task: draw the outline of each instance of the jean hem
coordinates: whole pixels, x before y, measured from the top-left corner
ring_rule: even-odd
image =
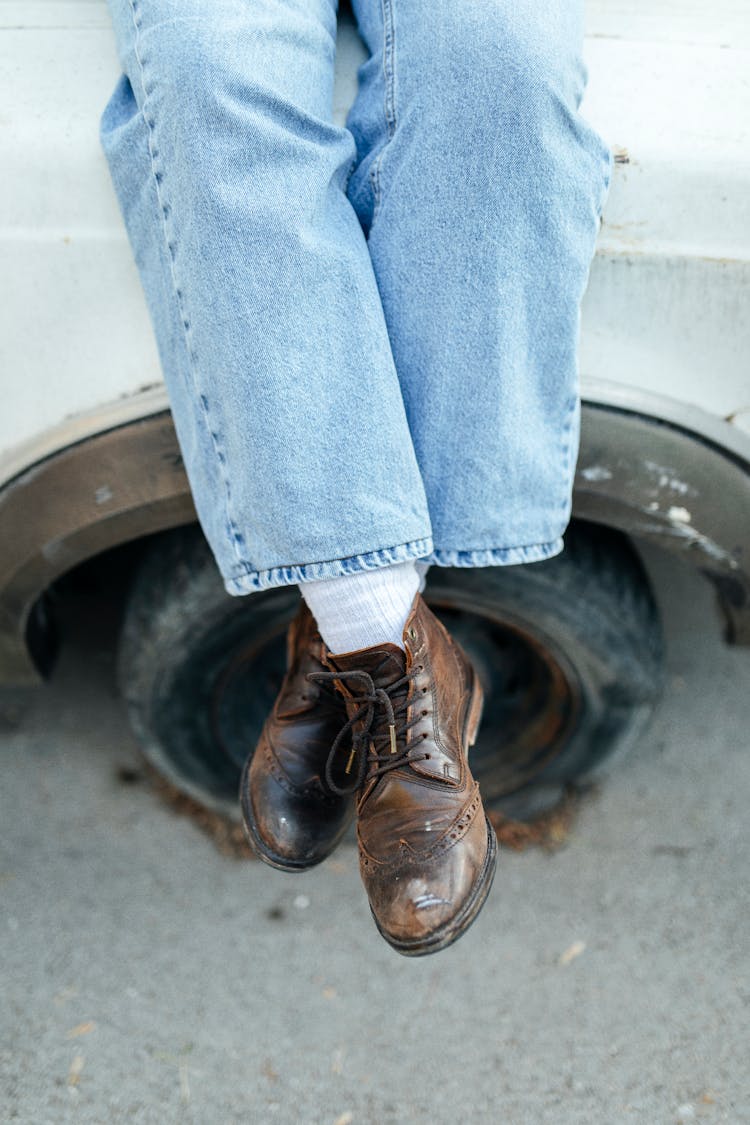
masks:
[[[248,571],[240,575],[223,576],[224,587],[231,596],[240,596],[260,590],[343,576],[428,556],[433,549],[432,538],[424,538],[406,542],[399,545],[350,556],[330,560],[270,568],[262,571]]]
[[[549,559],[562,552],[564,545],[563,537],[559,537],[555,539],[535,544],[510,547],[467,550],[435,550],[423,561],[431,565],[446,567],[483,567],[516,565]]]

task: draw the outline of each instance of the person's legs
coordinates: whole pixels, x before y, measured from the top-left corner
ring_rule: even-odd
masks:
[[[366,232],[417,457],[427,493],[435,550],[430,561],[454,567],[529,562],[558,552],[569,516],[579,419],[576,360],[580,302],[586,282],[611,168],[611,156],[604,142],[577,113],[585,82],[582,49],[582,3],[573,0],[353,0],[360,29],[371,52],[348,123],[356,138],[360,157],[347,189]]]
[[[353,0],[359,24],[371,52],[349,121],[358,143],[359,160],[348,189],[366,231],[417,456],[426,488],[435,548],[430,560],[445,565],[483,566],[535,561],[559,552],[569,515],[579,416],[576,362],[579,310],[612,163],[606,145],[576,114],[583,87],[580,12],[563,0],[545,6],[533,0]],[[379,930],[398,951],[411,955],[433,952],[458,938],[477,915],[492,883],[497,846],[466,758],[480,719],[481,687],[470,663],[417,596],[404,633],[404,652],[388,644],[325,659],[332,671],[314,676],[317,683],[333,682],[346,700],[353,739],[348,766],[354,770],[361,874]]]
[[[152,316],[182,452],[201,522],[230,593],[243,594],[263,587],[332,577],[425,555],[432,549],[430,522],[366,241],[344,188],[356,154],[351,134],[332,125],[331,112],[336,13],[334,0],[109,0],[124,74],[102,117],[101,134]]]
[[[230,592],[332,578],[424,556],[442,564],[479,565],[536,559],[557,551],[567,517],[576,432],[575,329],[607,168],[602,144],[574,115],[582,77],[563,14],[549,30],[553,51],[543,54],[533,19],[527,31],[500,4],[355,0],[359,22],[373,52],[351,120],[359,148],[357,169],[350,134],[329,123],[335,0],[154,0],[111,0],[125,76],[102,119],[102,135],[151,308],[178,431],[201,521]],[[363,878],[381,931],[401,952],[428,952],[456,939],[474,918],[490,886],[495,859],[494,842],[466,758],[481,712],[481,687],[469,663],[416,595],[399,646],[388,642],[333,657],[304,618],[293,635],[295,663],[243,781],[242,802],[262,858],[292,870],[318,861],[338,837],[348,808],[325,820],[334,788],[341,734],[326,759],[324,738],[301,738],[311,714],[301,671],[309,659],[329,665],[314,681],[345,699],[358,807]],[[432,554],[430,515],[440,532]]]

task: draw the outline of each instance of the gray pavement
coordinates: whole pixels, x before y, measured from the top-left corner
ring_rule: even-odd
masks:
[[[6,708],[0,753],[2,996],[0,1008],[0,1120],[29,1123],[295,1123],[329,1125],[480,1122],[549,1125],[628,1123],[750,1122],[750,915],[748,911],[750,653],[722,647],[708,590],[685,570],[660,566],[655,569],[664,596],[669,640],[668,690],[648,736],[585,803],[562,852],[503,853],[490,900],[475,926],[454,948],[415,962],[400,958],[380,940],[369,917],[351,844],[316,871],[297,877],[222,856],[192,822],[165,807],[147,784],[121,780],[139,761],[112,684],[112,656],[107,644],[84,637],[68,645],[55,678],[29,710]]]

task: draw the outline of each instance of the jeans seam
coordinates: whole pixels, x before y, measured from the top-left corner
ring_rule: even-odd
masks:
[[[392,546],[305,563],[280,565],[259,569],[243,565],[242,569],[233,573],[223,572],[222,577],[229,592],[238,592],[238,587],[258,589],[281,585],[298,584],[305,581],[345,575],[427,557],[435,547],[431,535],[420,539],[409,540]],[[336,573],[318,573],[322,569],[329,571],[333,568]]]
[[[555,535],[551,538],[536,538],[529,542],[507,544],[502,546],[495,545],[491,546],[451,547],[435,547],[433,554],[448,554],[467,555],[486,553],[500,553],[514,551],[520,551],[545,547],[556,542],[559,536]]]
[[[396,126],[396,93],[395,62],[396,55],[395,38],[395,24],[393,12],[393,0],[381,0],[381,8],[383,24],[383,63],[384,93],[383,110],[387,136],[379,153],[373,162],[370,174],[374,200],[373,211],[370,227],[373,225],[380,209],[382,200],[381,170],[386,149],[395,132]]]
[[[579,406],[579,396],[576,391],[569,400],[561,433],[561,452],[564,466],[563,483],[565,491],[559,506],[563,511],[567,510],[570,504],[571,494],[570,483],[574,476],[577,449],[573,449],[572,436]]]
[[[346,563],[353,560],[375,556],[384,556],[406,549],[410,550],[428,542],[432,551],[432,536],[426,536],[419,539],[410,540],[385,547],[342,555],[336,555],[328,559],[316,560],[312,562],[283,564],[277,566],[264,568],[260,570],[248,563],[242,562],[242,575],[250,575],[258,573],[263,574],[279,570],[294,570],[339,563]]]
[[[423,560],[430,565],[454,568],[485,568],[491,566],[514,566],[548,559],[561,552],[564,546],[564,541],[562,533],[550,539],[545,539],[532,543],[513,546],[463,549],[437,548]]]
[[[607,163],[605,169],[605,173],[603,187],[598,206],[597,216],[601,223],[604,207],[607,201],[610,189],[614,166],[614,151],[608,143],[607,146]]]
[[[195,356],[191,342],[191,328],[183,297],[183,292],[177,278],[175,267],[175,244],[166,225],[171,208],[162,195],[161,184],[164,175],[157,167],[158,148],[155,144],[155,120],[147,111],[147,104],[150,94],[147,84],[145,68],[140,49],[141,29],[138,13],[137,0],[129,0],[134,33],[133,50],[138,69],[143,96],[141,113],[147,129],[149,158],[157,201],[161,215],[161,226],[168,254],[171,281],[181,323],[188,361],[188,368],[193,386],[193,395],[200,405],[200,411],[219,466],[219,474],[224,485],[224,505],[227,525],[236,558],[241,565],[248,566],[239,549],[244,540],[231,514],[231,487],[225,467],[227,462],[210,419],[207,396],[198,392],[197,384]]]

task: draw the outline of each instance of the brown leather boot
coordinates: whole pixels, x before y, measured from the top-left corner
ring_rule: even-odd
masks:
[[[468,765],[467,750],[474,742],[481,715],[483,690],[468,658],[417,594],[404,633],[405,652],[390,643],[345,654],[324,654],[332,672],[312,674],[317,683],[333,681],[346,701],[348,720],[335,741],[331,757],[348,772],[349,786],[357,791],[358,836],[361,874],[379,932],[397,951],[410,956],[435,952],[456,940],[475,919],[489,892],[495,871],[497,844]]]
[[[270,865],[283,870],[297,871],[312,867],[328,856],[341,841],[354,815],[354,797],[331,790],[325,779],[325,768],[334,740],[347,719],[344,703],[329,684],[317,685],[306,678],[308,673],[321,670],[324,646],[312,615],[303,601],[287,635],[287,671],[278,696],[265,724],[256,751],[246,762],[239,787],[245,834],[257,855]],[[344,780],[343,768],[338,780]]]

